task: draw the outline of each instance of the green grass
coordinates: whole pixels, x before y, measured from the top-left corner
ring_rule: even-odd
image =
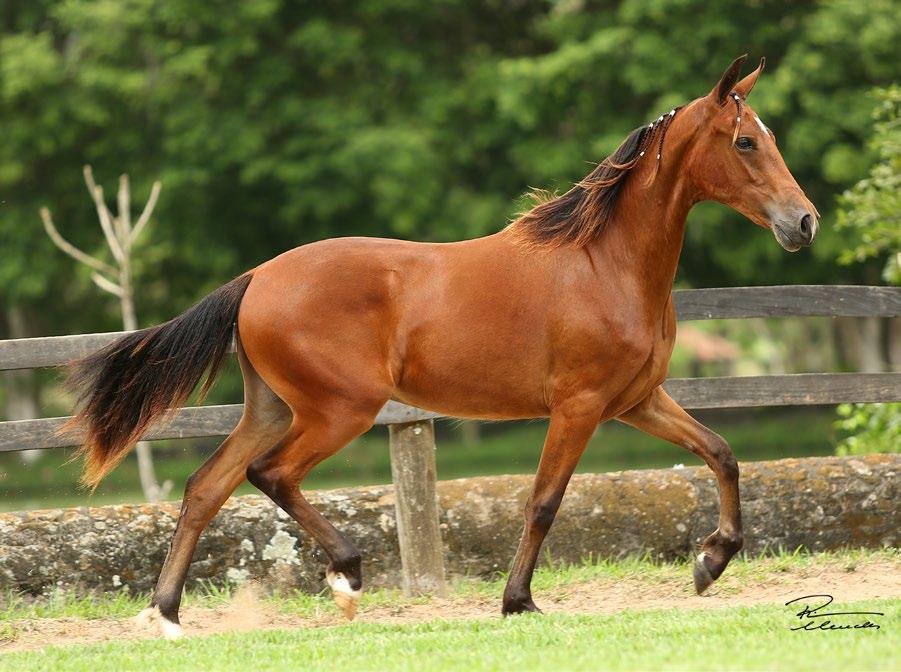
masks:
[[[72,618],[91,619],[132,617],[148,605],[150,595],[119,592],[82,595],[68,591],[60,591],[44,597],[32,598],[7,591],[0,594],[0,625],[14,626],[17,621],[35,618]],[[535,592],[597,580],[619,581],[633,579],[652,585],[675,579],[685,583],[686,590],[690,590],[691,560],[661,562],[648,557],[630,556],[616,559],[586,559],[581,564],[557,563],[546,557],[534,574],[532,585]],[[894,548],[880,549],[845,549],[826,553],[794,552],[781,551],[763,556],[738,556],[729,565],[726,577],[738,584],[763,583],[777,574],[815,572],[826,563],[840,566],[850,573],[859,565],[881,561],[901,561],[901,551]],[[268,595],[263,598],[285,613],[308,616],[336,609],[326,588],[319,595],[295,591]],[[500,574],[492,580],[458,577],[452,581],[448,592],[450,598],[480,597],[500,600],[507,576]],[[207,583],[185,594],[183,605],[210,608],[227,606],[234,596],[234,588]],[[397,589],[364,590],[360,609],[396,604],[400,605],[426,601],[426,598],[405,598]],[[729,591],[724,580],[717,584],[720,592]]]
[[[779,605],[723,609],[627,611],[611,615],[552,615],[460,620],[432,620],[415,624],[393,625],[361,622],[333,627],[244,632],[190,638],[174,643],[158,640],[130,641],[63,647],[0,655],[0,671],[59,670],[284,670],[555,670],[646,670],[659,669],[710,670],[805,669],[828,670],[894,670],[900,667],[899,600],[869,600],[831,606],[836,610],[884,612],[885,616],[871,618],[881,626],[879,631],[792,632],[797,609]],[[14,638],[23,618],[126,618],[144,608],[147,597],[107,593],[96,597],[59,593],[48,598],[28,599],[8,594],[0,597],[0,642]],[[650,586],[677,578],[689,586],[689,563],[630,558],[565,565],[551,563],[539,568],[532,583],[536,593],[594,580],[619,581],[635,578]],[[765,557],[739,558],[731,563],[728,574],[739,584],[761,582],[782,571],[802,575],[837,565],[852,573],[858,565],[880,561],[899,561],[898,549],[822,553],[784,552]],[[287,613],[308,616],[334,609],[329,596],[288,593],[263,598]],[[489,581],[459,579],[450,587],[451,598],[500,598],[505,577]],[[207,607],[227,606],[233,596],[230,590],[208,586],[186,595],[185,604]],[[391,589],[364,593],[362,609],[424,601],[406,599]]]
[[[66,463],[68,451],[47,451],[34,466],[25,466],[15,454],[0,455],[0,510],[95,505],[141,500],[134,454],[129,456],[104,482],[93,496],[77,487],[80,463]],[[728,438],[740,461],[832,454],[834,450],[833,415],[832,409],[807,409],[718,412],[703,418],[711,427]],[[465,445],[451,421],[440,421],[437,457],[438,474],[441,479],[509,473],[534,473],[547,427],[545,421],[483,424],[482,440],[474,445]],[[613,421],[602,426],[591,440],[577,471],[584,473],[671,466],[675,463],[700,464],[700,460],[683,450]],[[305,481],[304,488],[312,489],[391,482],[386,428],[377,428],[317,467]],[[179,499],[186,479],[216,444],[214,440],[191,442],[162,442],[157,454],[156,470],[160,479],[171,479],[175,486],[170,498]],[[257,493],[246,482],[238,489],[237,494]]]
[[[839,605],[845,610],[885,612],[886,617],[873,617],[882,627],[880,631],[791,632],[795,620],[789,607],[771,606],[717,610],[658,610],[642,612],[624,612],[610,616],[531,616],[461,621],[432,621],[411,625],[351,624],[332,628],[249,632],[189,639],[173,643],[156,640],[46,649],[39,652],[12,653],[0,658],[0,670],[88,670],[98,672],[109,670],[380,670],[632,670],[639,669],[732,670],[760,669],[893,670],[901,663],[897,601],[877,600]]]

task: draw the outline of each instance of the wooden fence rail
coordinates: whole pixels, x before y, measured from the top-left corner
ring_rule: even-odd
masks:
[[[669,379],[663,386],[684,409],[697,409],[819,405],[852,402],[889,402],[901,399],[901,373],[839,373]],[[242,414],[243,404],[183,408],[176,411],[171,419],[152,428],[143,438],[147,440],[160,440],[226,436],[234,429]],[[58,433],[69,417],[0,422],[0,452],[69,447],[80,444],[79,434],[62,435]],[[440,415],[391,401],[381,411],[375,421],[376,425],[394,425],[434,419]]]
[[[901,317],[901,288],[860,286],[820,286],[798,285],[792,286],[752,287],[676,290],[673,294],[677,317],[681,321],[762,317],[812,317],[816,316],[839,317]],[[57,366],[86,355],[116,339],[123,332],[108,332],[91,334],[19,339],[0,341],[0,370],[26,369]]]
[[[380,412],[375,424],[390,426],[392,472],[397,490],[397,514],[406,593],[443,592],[444,573],[435,495],[433,419],[439,415],[391,401]],[[691,409],[830,404],[849,402],[885,402],[901,400],[901,373],[822,373],[787,375],[669,379],[664,386],[683,407]],[[683,290],[673,292],[677,316],[680,321],[764,317],[901,317],[901,288],[853,286],[786,286]],[[0,371],[57,366],[83,356],[115,340],[122,332],[116,332],[0,341]],[[242,404],[179,409],[167,421],[152,428],[144,438],[151,440],[222,436],[231,432],[242,414]],[[59,430],[69,418],[48,418],[44,419],[0,422],[0,452],[66,447],[78,444],[78,435],[61,436]]]

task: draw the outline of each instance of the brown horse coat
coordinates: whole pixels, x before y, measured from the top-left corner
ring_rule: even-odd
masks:
[[[179,524],[147,615],[160,621],[166,635],[177,635],[180,596],[197,537],[228,496],[245,477],[274,500],[323,546],[330,559],[326,577],[346,615],[353,616],[362,583],[359,551],[306,501],[297,487],[311,468],[369,428],[384,403],[393,399],[450,416],[492,419],[550,417],[550,426],[525,517],[525,528],[504,595],[504,614],[536,610],[529,586],[539,550],[585,445],[598,423],[613,417],[695,452],[718,477],[721,503],[720,525],[704,542],[694,570],[698,592],[715,580],[742,545],[737,462],[723,439],[690,418],[662,389],[676,333],[671,293],[689,209],[702,199],[727,203],[773,234],[789,251],[811,243],[817,232],[816,211],[789,173],[770,134],[745,101],[762,68],[738,82],[743,57],[734,62],[711,93],[634,131],[616,152],[562,197],[547,197],[497,235],[445,245],[361,238],[332,239],[293,249],[239,277],[170,323],[131,334],[80,363],[73,378],[86,403],[76,421],[86,426],[87,482],[95,485],[149,425],[170,407],[182,404],[208,368],[214,376],[237,324],[239,359],[245,379],[245,413],[236,430],[187,483]]]

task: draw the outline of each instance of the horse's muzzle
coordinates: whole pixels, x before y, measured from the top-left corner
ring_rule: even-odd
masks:
[[[788,251],[793,252],[797,251],[802,247],[809,247],[816,237],[819,228],[816,216],[809,212],[803,211],[794,217],[778,217],[774,219],[772,227],[774,235],[781,246]]]

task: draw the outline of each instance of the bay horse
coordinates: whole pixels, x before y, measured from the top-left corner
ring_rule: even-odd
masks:
[[[694,565],[694,583],[699,594],[718,578],[743,543],[736,459],[724,439],[692,418],[663,390],[676,329],[671,293],[690,207],[705,199],[725,203],[772,233],[789,252],[811,244],[818,232],[818,214],[787,168],[770,132],[746,101],[765,63],[739,81],[744,55],[731,64],[711,92],[634,130],[614,153],[562,196],[538,195],[537,204],[498,233],[472,240],[440,244],[361,238],[327,239],[291,250],[237,277],[170,322],[128,334],[73,366],[71,381],[80,394],[80,412],[72,422],[84,431],[85,483],[95,487],[153,422],[183,403],[207,372],[201,392],[208,390],[234,337],[244,382],[244,413],[235,430],[187,481],[177,526],[148,609],[144,612],[168,638],[181,635],[178,613],[186,575],[200,533],[245,477],[276,503],[322,546],[329,559],[325,577],[346,617],[354,616],[362,585],[360,552],[305,499],[299,488],[308,471],[371,427],[381,407],[391,399],[449,416],[490,420],[550,417],[549,427],[525,515],[524,529],[503,595],[502,614],[538,611],[529,589],[538,554],[588,439],[600,423],[613,418],[696,453],[717,476],[720,501],[719,527],[703,541]]]

